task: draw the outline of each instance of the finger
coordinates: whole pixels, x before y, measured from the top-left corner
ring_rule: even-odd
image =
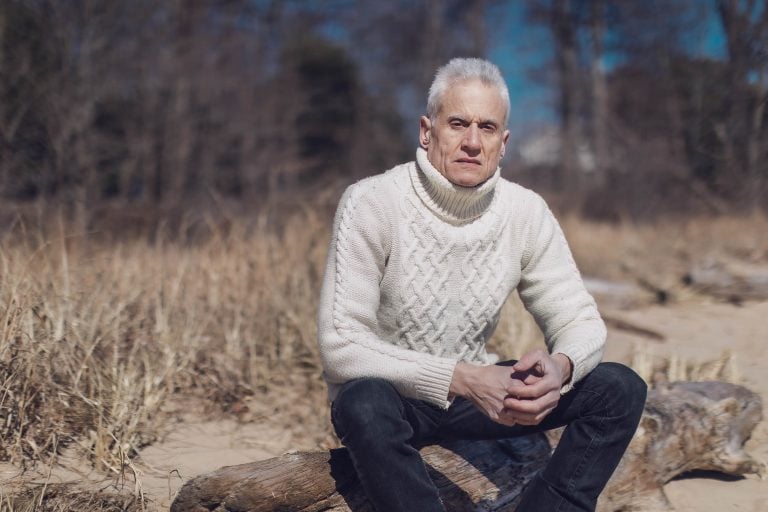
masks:
[[[532,371],[517,371],[511,374],[512,379],[517,382],[526,384],[530,384],[542,378],[542,373],[537,370],[539,366],[537,363]]]
[[[518,423],[522,423],[525,422],[526,424],[538,422],[556,408],[558,402],[552,402],[537,404],[540,405],[534,408],[521,410],[506,408],[504,410],[506,415],[513,416]]]
[[[521,416],[516,416],[516,420],[517,424],[529,426],[533,425],[537,425],[541,423],[556,407],[551,407],[534,416],[527,415]]]
[[[536,400],[520,400],[509,398],[504,400],[504,409],[507,410],[516,417],[520,418],[526,416],[526,415],[532,417],[549,407],[549,402],[540,402]]]
[[[539,398],[531,400],[529,399],[517,399],[509,397],[505,399],[503,404],[504,410],[510,411],[517,416],[528,414],[534,416],[548,409],[555,407],[559,402],[559,392],[551,392]]]
[[[525,354],[512,368],[518,372],[527,372],[535,368],[546,354],[543,350],[535,350]]]
[[[505,390],[507,396],[517,397],[520,392],[529,385],[522,379],[518,378],[511,378],[507,383]]]
[[[518,424],[517,418],[512,414],[508,411],[505,410],[496,420],[496,422],[507,426],[513,426]]]
[[[554,391],[559,391],[561,387],[557,379],[550,376],[545,376],[545,377],[533,380],[530,384],[523,386],[506,389],[509,397],[520,399],[534,400]]]

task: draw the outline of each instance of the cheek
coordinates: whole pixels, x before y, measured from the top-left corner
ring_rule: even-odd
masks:
[[[439,150],[440,158],[445,159],[449,157],[449,156],[454,150],[455,145],[448,141],[444,141],[439,145]]]

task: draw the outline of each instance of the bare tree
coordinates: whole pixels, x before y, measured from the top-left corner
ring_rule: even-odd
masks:
[[[717,5],[719,17],[726,37],[728,54],[728,68],[732,78],[730,84],[730,101],[728,107],[729,116],[725,123],[719,126],[718,134],[726,148],[726,155],[733,179],[744,181],[744,195],[754,208],[764,198],[768,167],[760,157],[765,154],[764,114],[767,95],[765,77],[767,56],[765,44],[768,39],[768,4],[754,0],[718,0]]]
[[[591,119],[591,137],[595,163],[596,183],[597,187],[605,183],[606,174],[611,170],[610,154],[608,145],[609,107],[608,89],[606,74],[604,43],[606,28],[606,0],[594,0],[591,5],[590,16],[590,41],[591,45],[590,66],[592,114]]]
[[[577,30],[570,0],[555,0],[550,20],[550,26],[555,44],[556,66],[558,71],[559,99],[558,109],[561,125],[561,145],[560,160],[564,184],[570,189],[578,189],[579,185],[578,150],[579,128],[578,113],[581,99],[578,60],[579,49],[576,34]]]

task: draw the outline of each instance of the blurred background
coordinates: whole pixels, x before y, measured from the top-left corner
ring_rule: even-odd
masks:
[[[575,258],[609,325],[610,358],[631,364],[646,380],[736,379],[727,350],[740,353],[753,386],[766,393],[764,360],[766,304],[768,277],[768,8],[765,0],[325,0],[0,0],[0,510],[107,510],[118,497],[75,489],[68,495],[26,469],[60,463],[144,482],[148,499],[136,491],[133,510],[164,510],[171,496],[168,474],[190,475],[298,449],[336,447],[316,341],[315,317],[334,210],[344,187],[413,158],[429,85],[437,68],[455,56],[482,56],[498,64],[509,83],[512,107],[503,176],[539,191],[557,212]],[[541,344],[541,333],[516,297],[511,297],[490,346],[506,360]],[[711,500],[710,483],[690,494]],[[766,431],[755,438],[766,454]],[[755,491],[735,492],[748,501]]]
[[[666,215],[752,211],[768,207],[768,76],[768,11],[765,0],[395,0],[384,2],[357,0],[1,0],[0,5],[0,192],[4,224],[29,207],[44,215],[53,208],[89,230],[116,220],[123,230],[210,210],[238,212],[285,208],[310,200],[333,205],[345,185],[414,157],[418,117],[424,112],[427,88],[437,67],[453,56],[482,56],[499,64],[512,93],[511,147],[504,165],[504,176],[542,191],[556,208],[602,220],[644,220]]]

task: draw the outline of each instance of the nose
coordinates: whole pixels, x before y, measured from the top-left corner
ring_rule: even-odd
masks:
[[[478,152],[481,148],[479,128],[476,124],[471,123],[465,132],[465,135],[463,141],[463,147],[465,151],[472,152]]]

